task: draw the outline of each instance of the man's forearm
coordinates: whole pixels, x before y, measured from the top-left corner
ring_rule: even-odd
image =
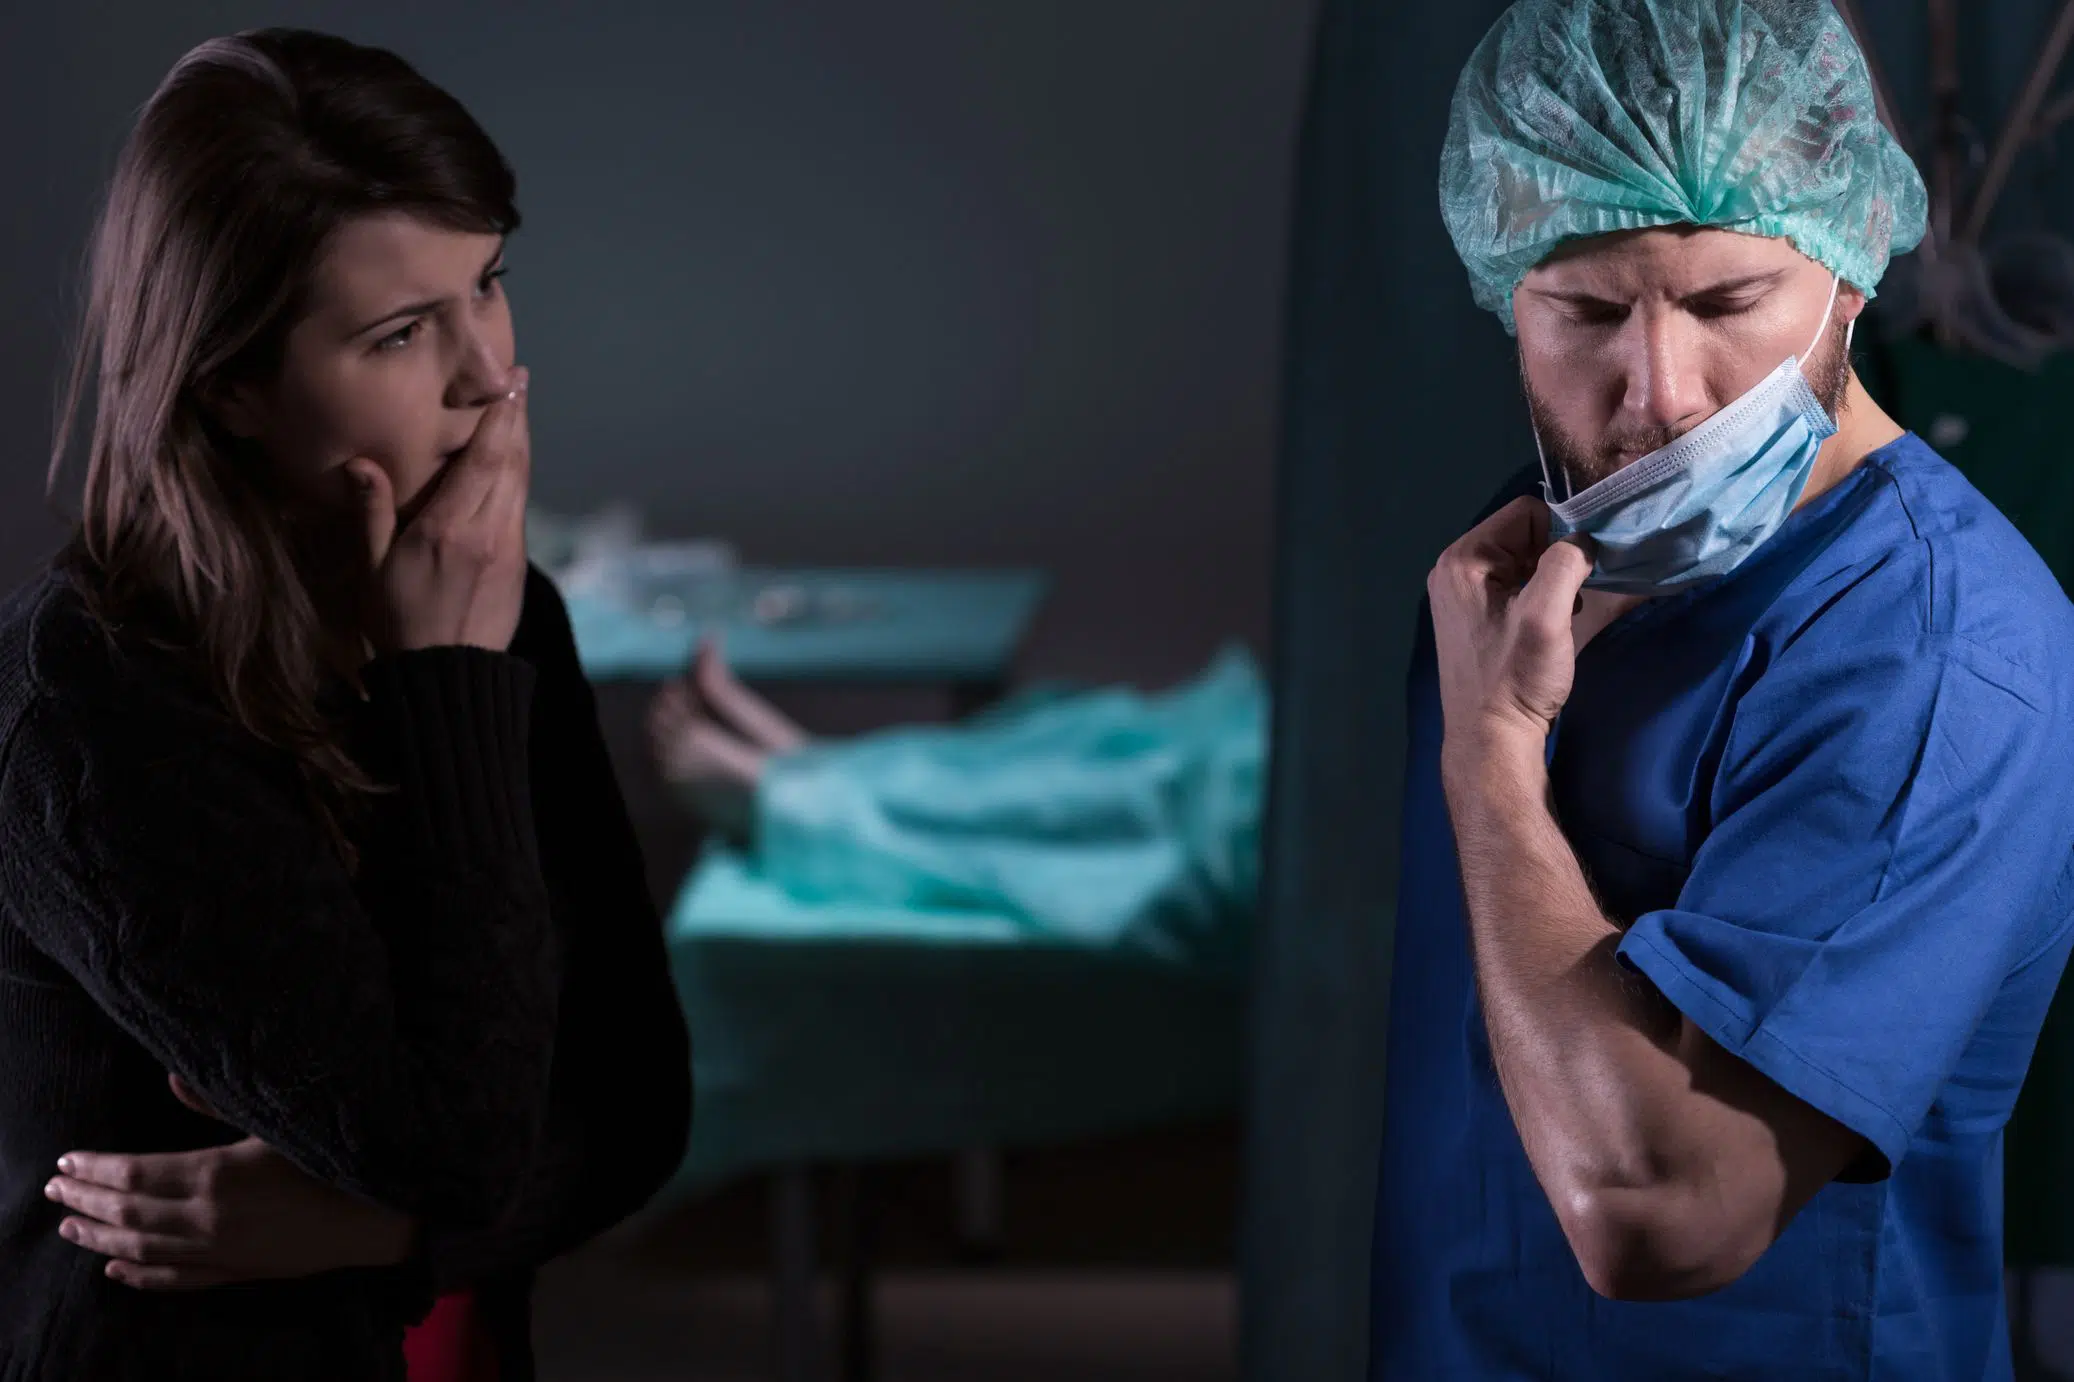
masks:
[[[1441,767],[1458,848],[1469,937],[1486,1028],[1504,1098],[1533,1168],[1590,1285],[1612,1298],[1663,1299],[1697,1295],[1732,1282],[1760,1257],[1807,1200],[1864,1154],[1863,1139],[1717,1042],[1618,959],[1622,930],[1605,916],[1553,811],[1546,762],[1547,735],[1572,693],[1578,649],[1607,610],[1588,611],[1589,554],[1576,544],[1547,541],[1546,507],[1523,499],[1494,515],[1445,551],[1428,579],[1444,732]]]
[[[1655,1172],[1647,1129],[1648,1065],[1666,1070],[1677,1063],[1662,1045],[1675,1034],[1677,1016],[1651,989],[1627,977],[1614,959],[1620,932],[1604,915],[1550,807],[1542,745],[1503,738],[1449,750],[1445,772],[1481,1001],[1504,1092],[1531,1157],[1552,1197],[1589,1188],[1650,1184]]]
[[[1762,1254],[1803,1202],[1859,1154],[1860,1140],[1720,1048],[1616,957],[1621,931],[1605,917],[1552,810],[1542,743],[1502,738],[1444,750],[1444,778],[1458,845],[1472,952],[1489,1039],[1505,1098],[1534,1170],[1588,1279],[1602,1294],[1627,1299],[1672,1299],[1701,1294],[1732,1282]]]

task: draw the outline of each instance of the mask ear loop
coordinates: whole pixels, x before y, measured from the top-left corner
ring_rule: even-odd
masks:
[[[1530,418],[1530,430],[1534,438],[1544,484],[1544,493],[1549,503],[1565,502],[1574,497],[1569,485],[1566,472],[1565,497],[1560,502],[1554,498],[1555,490],[1552,482],[1547,459],[1538,428]]]
[[[1568,502],[1574,495],[1565,472],[1564,500],[1556,500],[1547,458],[1537,422],[1533,417],[1532,394],[1527,379],[1523,358],[1520,367],[1522,387],[1528,402],[1530,432],[1534,439],[1544,485],[1544,499],[1549,503]]]
[[[1815,351],[1819,347],[1833,317],[1833,309],[1840,292],[1841,282],[1840,274],[1833,272],[1832,288],[1822,321],[1809,346],[1798,359],[1802,364],[1811,359]],[[1848,327],[1852,333],[1855,329],[1855,321]],[[1847,335],[1847,351],[1849,347],[1849,339]]]

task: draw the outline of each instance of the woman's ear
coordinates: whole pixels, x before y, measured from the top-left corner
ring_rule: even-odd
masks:
[[[201,405],[213,421],[232,436],[244,441],[257,441],[265,432],[264,418],[265,410],[257,389],[250,384],[218,378],[205,383],[197,392]]]

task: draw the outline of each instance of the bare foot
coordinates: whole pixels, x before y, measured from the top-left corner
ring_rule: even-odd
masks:
[[[782,754],[795,751],[808,743],[808,734],[764,699],[747,688],[735,677],[716,640],[702,642],[685,677],[711,717],[765,752]]]
[[[752,822],[754,796],[769,754],[710,718],[687,682],[680,677],[665,685],[652,700],[647,719],[651,748],[662,777],[682,789],[693,808],[713,827],[737,838],[747,837]]]

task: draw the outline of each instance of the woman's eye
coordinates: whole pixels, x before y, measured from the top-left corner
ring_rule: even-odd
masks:
[[[485,298],[493,296],[498,290],[497,281],[505,276],[509,271],[507,267],[501,266],[483,275],[478,286],[478,295]]]
[[[422,321],[413,321],[375,342],[374,350],[386,352],[400,350],[408,345],[422,325]]]

